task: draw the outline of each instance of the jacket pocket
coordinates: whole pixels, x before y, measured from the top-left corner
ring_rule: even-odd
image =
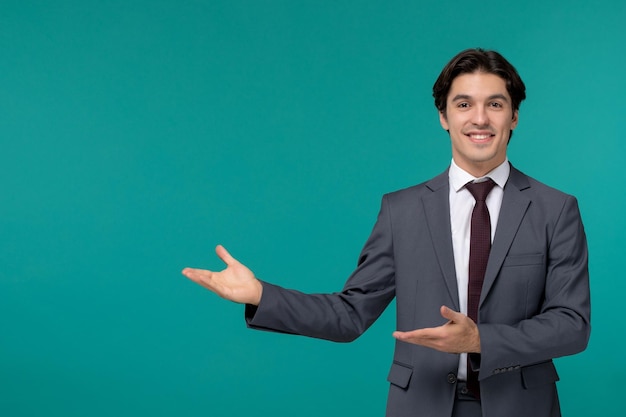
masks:
[[[523,255],[510,255],[506,257],[503,263],[503,267],[521,266],[540,265],[544,263],[544,254],[525,254]]]
[[[407,388],[411,378],[413,371],[413,367],[394,361],[388,374],[387,381],[403,389]]]
[[[552,361],[548,361],[537,364],[523,367],[521,369],[522,380],[524,388],[529,389],[550,383],[554,383],[559,380],[559,377],[555,367]]]

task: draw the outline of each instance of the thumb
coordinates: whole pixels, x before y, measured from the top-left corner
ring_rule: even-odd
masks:
[[[441,306],[440,311],[442,317],[454,322],[458,322],[464,315],[451,309],[446,306]]]
[[[238,263],[236,259],[232,257],[228,251],[221,245],[217,245],[216,250],[215,248],[216,253],[221,260],[228,266],[232,266],[233,264]]]

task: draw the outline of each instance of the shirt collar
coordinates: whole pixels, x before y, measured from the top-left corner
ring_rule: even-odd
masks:
[[[497,167],[482,177],[475,177],[465,171],[461,168],[452,160],[448,174],[450,186],[453,190],[457,192],[463,188],[469,181],[479,181],[490,177],[500,188],[504,188],[510,173],[510,165],[506,157],[505,161]]]

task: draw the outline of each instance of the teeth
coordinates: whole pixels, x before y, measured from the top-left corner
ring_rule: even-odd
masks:
[[[469,135],[474,139],[486,139],[490,137],[492,135]]]

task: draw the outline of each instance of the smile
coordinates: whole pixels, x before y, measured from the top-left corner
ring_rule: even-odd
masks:
[[[482,141],[489,139],[495,135],[489,133],[485,133],[483,134],[469,134],[465,135],[468,136],[471,140]]]

